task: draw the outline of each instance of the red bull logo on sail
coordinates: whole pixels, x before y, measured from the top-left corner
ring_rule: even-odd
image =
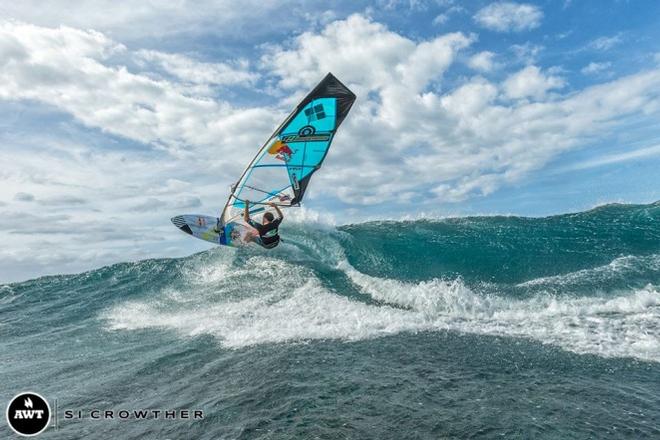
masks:
[[[294,152],[288,145],[280,140],[276,140],[270,147],[268,150],[268,154],[275,155],[275,158],[283,161],[288,162],[291,158]]]

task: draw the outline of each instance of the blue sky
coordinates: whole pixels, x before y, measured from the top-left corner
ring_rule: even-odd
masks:
[[[305,207],[288,216],[294,221],[345,223],[384,218],[409,218],[480,214],[546,215],[586,209],[609,202],[646,203],[660,199],[660,3],[652,1],[611,1],[461,2],[449,0],[352,2],[268,1],[127,2],[80,1],[75,8],[62,1],[26,1],[0,7],[0,205],[1,217],[0,282],[81,270],[116,262],[150,257],[179,256],[208,248],[205,244],[177,232],[168,219],[182,213],[214,213],[224,205],[229,188],[247,162],[300,97],[330,70],[359,95],[357,101],[308,193]]]

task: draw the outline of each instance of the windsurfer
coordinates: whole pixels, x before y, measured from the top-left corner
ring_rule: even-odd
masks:
[[[284,216],[278,206],[271,202],[267,204],[274,208],[278,215],[276,220],[272,212],[265,212],[262,218],[262,223],[258,223],[250,218],[249,207],[251,201],[247,200],[245,202],[244,218],[245,222],[252,226],[252,230],[247,233],[245,241],[247,242],[252,241],[267,249],[271,249],[279,245],[280,239],[278,232],[278,228]]]

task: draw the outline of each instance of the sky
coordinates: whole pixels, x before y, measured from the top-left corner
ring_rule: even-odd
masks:
[[[0,282],[13,282],[43,275],[76,272],[120,261],[187,255],[213,246],[177,231],[168,219],[180,213],[217,215],[243,168],[301,97],[330,71],[357,94],[357,101],[337,135],[322,169],[314,176],[302,208],[290,211],[291,222],[350,223],[371,220],[496,214],[538,216],[585,210],[607,203],[650,203],[660,198],[660,1],[547,0],[530,2],[427,0],[338,1],[212,0],[166,2],[76,1],[0,2]]]

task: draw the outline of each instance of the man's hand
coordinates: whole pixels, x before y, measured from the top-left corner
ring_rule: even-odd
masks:
[[[277,213],[280,219],[283,219],[283,215],[281,211],[278,206],[274,203],[272,202],[268,202],[268,205],[276,210]]]

